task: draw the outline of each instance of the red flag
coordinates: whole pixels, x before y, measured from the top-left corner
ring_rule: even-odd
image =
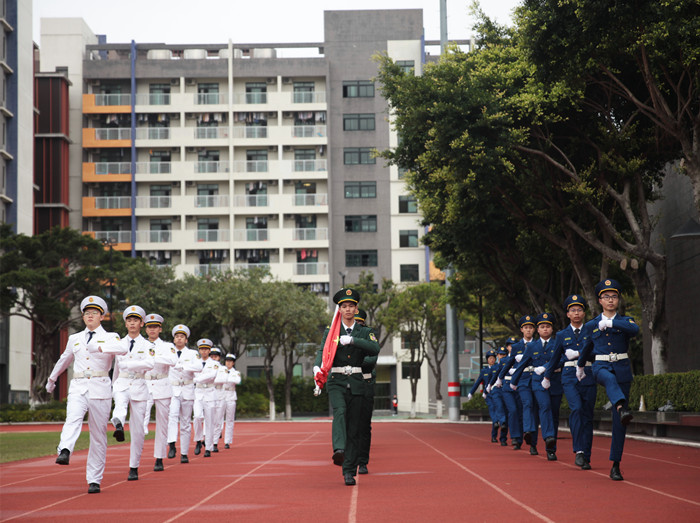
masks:
[[[321,371],[317,376],[315,380],[318,387],[322,389],[327,380],[328,373],[330,372],[337,348],[340,333],[341,317],[339,307],[337,304],[332,322],[328,332],[322,352],[322,358]]]

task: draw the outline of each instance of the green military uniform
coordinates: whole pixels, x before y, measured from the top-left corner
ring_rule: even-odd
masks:
[[[376,374],[376,363],[379,356],[366,356],[363,361],[362,368],[366,389],[363,397],[360,421],[359,451],[358,458],[359,473],[364,474],[368,473],[367,466],[369,462],[371,442],[371,423],[374,403]],[[366,326],[367,313],[360,308],[355,316],[355,320],[365,326]]]
[[[369,328],[355,322],[351,330],[352,343],[345,345],[338,345],[326,385],[333,412],[332,441],[334,450],[344,450],[345,456],[342,467],[343,475],[350,474],[355,475],[357,471],[360,422],[363,398],[366,392],[366,385],[361,368],[366,356],[377,356],[380,348],[373,331]],[[345,301],[359,301],[359,294],[352,290],[352,299],[342,299],[350,289],[342,289],[333,297],[336,304]],[[322,362],[322,347],[317,354],[315,365],[320,366]],[[346,326],[342,323],[340,336],[347,335]],[[324,345],[330,329],[326,329],[321,347]]]

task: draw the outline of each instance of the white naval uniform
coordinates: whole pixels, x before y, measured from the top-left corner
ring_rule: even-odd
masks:
[[[133,350],[129,351],[131,337],[127,336],[120,341],[126,349],[127,353],[117,358],[113,379],[113,394],[115,405],[113,410],[112,423],[115,424],[117,420],[125,422],[128,406],[131,412],[129,426],[131,440],[130,447],[130,468],[138,468],[143,449],[145,436],[143,422],[149,393],[145,378],[145,373],[153,369],[155,361],[155,349],[153,344],[139,334],[134,340]]]
[[[154,447],[154,458],[166,458],[167,450],[167,437],[172,388],[169,376],[170,369],[177,364],[178,359],[176,350],[173,344],[162,340],[159,338],[154,341],[155,347],[154,366],[152,370],[147,372],[145,377],[149,391],[149,397],[156,406],[156,427]],[[147,400],[147,417],[151,417]]]
[[[224,443],[230,445],[233,441],[233,436],[237,398],[236,385],[241,383],[241,374],[233,366],[230,370],[224,366],[220,369],[216,379],[217,383],[222,383],[223,387],[223,398],[225,418],[226,424],[224,438]]]
[[[167,443],[176,443],[179,432],[181,443],[180,455],[188,455],[191,437],[193,404],[195,398],[193,377],[202,370],[202,363],[198,351],[185,347],[178,357],[176,365],[170,368],[169,377],[172,388],[172,396],[170,406]]]
[[[201,372],[194,377],[195,387],[194,426],[194,435],[195,441],[201,441],[203,436],[205,440],[205,449],[210,451],[213,450],[215,427],[214,413],[217,397],[217,393],[214,382],[220,366],[218,362],[214,361],[211,357],[205,361]],[[202,433],[202,423],[203,425],[204,436]]]
[[[225,379],[221,379],[220,374],[227,369],[220,361],[219,364],[219,368],[214,382],[216,391],[216,400],[214,414],[214,443],[216,444],[221,437],[223,428],[225,409],[225,394],[224,385]]]
[[[73,378],[70,384],[67,401],[66,420],[62,429],[58,450],[67,449],[72,453],[77,439],[81,431],[85,413],[89,412],[88,423],[90,439],[89,450],[86,467],[86,475],[87,483],[101,483],[105,468],[107,444],[107,428],[112,396],[112,390],[109,372],[115,355],[123,354],[127,350],[119,342],[119,334],[107,331],[100,325],[95,330],[89,345],[92,348],[99,346],[103,352],[89,352],[87,342],[90,331],[86,329],[70,336],[64,350],[52,371],[49,379],[54,381],[73,363]]]

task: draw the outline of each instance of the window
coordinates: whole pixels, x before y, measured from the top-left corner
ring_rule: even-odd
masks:
[[[418,247],[418,230],[400,230],[399,233],[400,236],[399,241],[399,247]]]
[[[399,60],[395,63],[401,69],[404,74],[410,74],[415,75],[415,62],[412,60]]]
[[[405,195],[403,196],[399,196],[399,213],[417,213],[417,202],[415,197],[411,195]]]
[[[419,380],[421,376],[420,367],[417,363],[406,362],[402,362],[402,379],[408,379],[412,377]]]
[[[376,164],[376,158],[373,157],[372,152],[372,148],[366,147],[362,148],[344,148],[344,164],[347,165],[372,164]]]
[[[368,97],[374,97],[374,85],[373,81],[363,80],[357,81],[343,81],[343,98]]]
[[[314,102],[314,96],[315,82],[294,82],[293,89],[293,103],[310,103]]]
[[[253,366],[249,365],[246,370],[246,374],[248,378],[261,378],[265,376],[264,370],[264,366]]]
[[[400,282],[419,282],[419,265],[415,264],[410,264],[408,265],[400,265]]]
[[[345,265],[348,267],[373,267],[378,265],[377,260],[377,250],[346,250],[346,261]]]
[[[398,171],[398,178],[399,180],[404,179],[406,174],[408,171],[408,169],[403,168],[399,168]]]
[[[377,220],[376,215],[350,215],[345,217],[345,232],[377,232]]]
[[[219,83],[198,83],[197,100],[196,104],[216,104],[220,103],[219,96]]]
[[[375,130],[375,115],[372,113],[352,113],[343,115],[343,131],[349,131]]]
[[[345,198],[376,198],[376,182],[345,182],[344,186],[345,190]]]
[[[267,84],[264,82],[246,82],[246,104],[262,104],[267,103]]]

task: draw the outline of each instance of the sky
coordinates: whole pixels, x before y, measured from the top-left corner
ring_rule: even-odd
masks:
[[[235,43],[266,43],[323,42],[323,10],[402,9],[422,8],[426,40],[440,40],[439,14],[441,0],[189,0],[33,0],[33,25],[34,41],[40,45],[40,18],[77,17],[83,18],[94,33],[107,35],[107,43],[127,43],[134,39],[137,43],[187,44],[226,43],[230,39]],[[447,0],[448,39],[466,39],[472,37],[474,18],[468,14],[473,0]],[[511,25],[511,11],[522,0],[481,0],[481,8],[491,18],[502,24]]]

